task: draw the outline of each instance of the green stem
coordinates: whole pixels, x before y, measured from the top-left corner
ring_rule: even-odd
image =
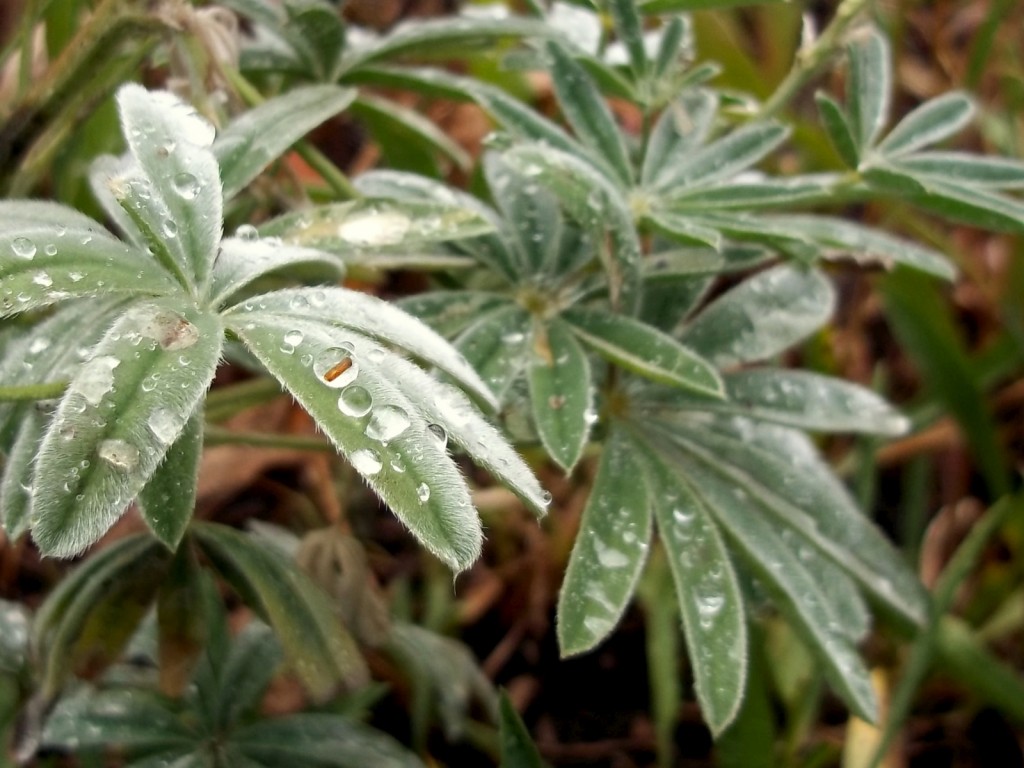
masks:
[[[343,172],[334,165],[332,161],[306,140],[301,140],[295,144],[295,152],[321,176],[340,200],[354,200],[362,196]],[[230,68],[224,68],[223,72],[243,100],[250,106],[258,106],[266,100],[253,85],[239,72]]]
[[[0,402],[40,401],[53,399],[62,396],[68,385],[67,380],[37,384],[8,386],[0,387]]]
[[[842,0],[827,28],[815,39],[811,45],[798,51],[792,68],[771,96],[762,107],[759,117],[768,118],[779,112],[794,96],[820,69],[842,43],[843,36],[850,25],[868,5],[868,0]]]
[[[236,431],[209,424],[205,426],[204,441],[206,446],[238,444],[256,447],[334,453],[336,449],[326,440],[321,438],[246,431]]]
[[[257,378],[215,389],[207,396],[205,407],[205,416],[208,422],[220,422],[251,407],[268,402],[281,394],[281,386],[272,378]]]

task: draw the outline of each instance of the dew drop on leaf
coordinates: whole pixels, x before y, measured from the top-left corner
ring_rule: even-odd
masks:
[[[71,389],[81,395],[89,404],[94,406],[99,405],[104,395],[113,388],[113,371],[120,364],[119,360],[111,356],[99,356],[87,363],[73,382]]]
[[[32,283],[41,287],[48,288],[53,285],[53,280],[47,272],[43,271],[39,271],[32,277]]]
[[[197,197],[200,190],[200,184],[198,179],[191,173],[184,172],[176,175],[173,180],[173,186],[176,193],[185,200],[193,200]]]
[[[169,351],[187,348],[195,344],[199,337],[198,329],[182,316],[168,310],[158,310],[149,317],[138,330],[139,334],[144,337],[156,340],[162,349]]]
[[[431,492],[429,486],[425,483],[420,483],[417,488],[417,497],[421,503],[425,503],[429,500]]]
[[[293,330],[285,333],[282,340],[281,351],[287,354],[294,354],[295,348],[301,344],[304,338],[303,332],[298,330]]]
[[[114,468],[129,471],[135,468],[139,460],[139,452],[137,448],[124,440],[115,439],[101,441],[98,448],[98,454],[101,459]]]
[[[259,237],[258,231],[255,226],[248,224],[242,224],[235,231],[235,237],[247,241],[256,241]]]
[[[167,445],[171,443],[177,436],[179,429],[179,424],[172,411],[164,408],[157,408],[152,412],[147,420],[147,426],[160,443]]]
[[[382,464],[379,454],[370,449],[359,449],[351,454],[350,459],[352,466],[361,474],[368,476],[376,475],[382,469]]]
[[[364,388],[357,385],[353,385],[344,389],[338,399],[338,407],[340,411],[346,415],[357,418],[364,416],[371,410],[372,404],[372,396],[370,392]]]
[[[365,431],[366,437],[386,444],[404,432],[410,425],[410,420],[406,411],[396,406],[384,405],[375,409]]]
[[[35,244],[27,238],[23,237],[17,237],[11,243],[11,248],[14,254],[20,258],[30,260],[36,255],[37,249]]]
[[[317,355],[313,363],[313,370],[318,380],[329,387],[339,389],[346,387],[354,381],[358,374],[358,365],[355,361],[351,347],[342,346],[325,349]]]
[[[434,437],[441,448],[445,448],[447,445],[448,436],[444,427],[438,424],[429,424],[427,428],[428,430]]]
[[[393,245],[401,242],[409,230],[412,223],[407,215],[395,212],[369,212],[349,219],[338,226],[338,237],[354,245],[373,246]]]
[[[171,238],[176,237],[178,229],[176,222],[168,218],[163,224],[163,231],[166,237]]]
[[[58,251],[56,244],[51,243],[44,246],[44,253],[48,256],[55,256]]]

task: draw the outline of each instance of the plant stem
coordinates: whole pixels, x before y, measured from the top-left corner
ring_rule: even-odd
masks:
[[[309,166],[315,170],[330,187],[338,199],[348,200],[359,199],[361,195],[344,173],[328,158],[314,146],[304,139],[295,144],[295,151]],[[256,88],[239,71],[224,67],[223,72],[244,102],[250,106],[257,106],[266,101]]]
[[[214,389],[206,398],[205,415],[208,422],[217,422],[225,420],[238,413],[249,408],[269,401],[280,395],[282,391],[280,385],[272,378],[258,378]]]
[[[780,111],[793,97],[819,70],[842,42],[843,36],[850,25],[867,6],[869,0],[843,0],[825,30],[815,39],[811,45],[798,51],[792,68],[760,110],[759,118],[768,118]]]
[[[68,381],[57,381],[38,384],[8,386],[0,387],[0,402],[36,401],[53,399],[62,395],[68,386]]]
[[[334,453],[335,449],[328,441],[322,438],[247,431],[236,431],[213,425],[206,425],[204,435],[204,441],[207,446],[238,444],[256,447]]]

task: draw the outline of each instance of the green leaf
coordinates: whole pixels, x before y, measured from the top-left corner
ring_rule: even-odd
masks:
[[[189,419],[182,432],[171,445],[163,461],[140,492],[138,504],[142,517],[154,535],[172,552],[176,550],[192,518],[195,506],[199,468],[203,445],[203,420],[201,411],[197,409]],[[164,426],[156,419],[156,427]]]
[[[0,317],[47,306],[63,300],[107,294],[166,295],[181,290],[175,280],[142,252],[115,239],[94,221],[87,226],[80,225],[78,216],[70,217],[62,225],[29,220],[20,216],[23,207],[17,203],[0,202]]]
[[[701,88],[693,88],[685,91],[665,108],[655,123],[648,140],[643,162],[641,176],[644,188],[663,188],[672,177],[673,169],[679,158],[689,157],[705,142],[713,126],[718,109],[718,100],[716,92]]]
[[[873,392],[857,385],[834,378],[803,371],[776,369],[751,369],[727,374],[724,378],[729,405],[722,404],[727,411],[730,404],[737,412],[757,418],[803,429],[833,432],[858,432],[883,435],[900,435],[908,429],[909,421]],[[718,404],[709,404],[713,410]]]
[[[643,219],[659,232],[672,240],[689,244],[705,245],[716,251],[720,250],[723,245],[723,237],[719,231],[703,224],[686,215],[672,211],[660,210],[651,210],[645,213]]]
[[[483,169],[496,204],[509,228],[508,239],[518,244],[518,252],[522,255],[518,270],[521,275],[539,276],[545,273],[549,267],[557,262],[558,251],[563,222],[557,198],[534,181],[510,169],[499,154],[488,153],[484,156]]]
[[[631,0],[610,0],[610,9],[618,37],[625,47],[629,55],[630,65],[634,78],[638,79],[644,76],[648,67],[648,61],[644,38],[643,23],[635,3]]]
[[[211,632],[210,604],[218,598],[212,575],[200,565],[195,547],[190,543],[178,550],[164,578],[157,596],[156,617],[156,640],[160,690],[167,695],[180,696],[188,691],[193,679],[195,670],[206,650]]]
[[[789,178],[771,178],[741,183],[731,182],[712,187],[686,191],[661,201],[662,205],[680,213],[722,210],[732,210],[751,211],[763,208],[794,205],[801,202],[820,201],[831,196],[831,187],[839,181],[836,176],[825,174],[811,176],[797,176]]]
[[[29,407],[19,411],[17,417],[21,423],[15,440],[2,465],[3,474],[0,483],[0,519],[8,540],[13,542],[28,530],[32,483],[33,465],[44,431],[45,419],[38,409]]]
[[[820,579],[810,572],[771,525],[757,502],[751,500],[744,489],[737,493],[733,483],[719,476],[714,469],[714,459],[706,463],[677,455],[673,464],[683,471],[691,490],[711,512],[730,540],[733,548],[738,550],[778,607],[815,652],[829,681],[855,713],[867,720],[875,720],[877,708],[868,672],[847,635],[843,632],[834,609],[820,587]]]
[[[659,176],[653,189],[670,195],[688,188],[705,187],[731,178],[755,164],[780,145],[789,136],[789,129],[781,124],[773,122],[759,122],[745,125],[733,131],[724,137],[702,147],[699,152],[690,153],[669,164]]]
[[[319,323],[350,330],[408,351],[417,358],[437,367],[452,377],[477,400],[493,409],[498,406],[494,395],[476,371],[456,349],[427,325],[391,304],[372,295],[339,287],[286,289],[261,295],[229,310],[229,315],[242,317],[251,312],[267,313],[284,323],[289,317],[300,321],[312,319]],[[291,344],[283,336],[278,345],[295,348],[299,343]]]
[[[76,555],[98,539],[120,515],[148,481],[202,399],[214,375],[222,347],[223,331],[219,318],[168,300],[135,302],[126,309],[93,350],[92,358],[75,373],[43,440],[36,463],[31,513],[33,537],[44,554],[61,557]]]
[[[891,52],[887,38],[872,27],[849,45],[850,75],[848,104],[850,121],[857,147],[863,152],[872,146],[888,118],[890,100],[892,88]]]
[[[828,280],[815,270],[789,265],[781,265],[759,273],[730,290],[710,304],[683,332],[682,339],[684,344],[720,367],[767,359],[802,341],[828,321],[833,311],[835,301],[834,292]]]
[[[1015,198],[982,187],[970,186],[934,176],[912,176],[899,173],[894,166],[887,167],[875,167],[865,170],[865,177],[885,188],[896,196],[947,218],[963,222],[975,227],[1020,234],[1024,232],[1024,203]]]
[[[657,454],[647,450],[644,464],[652,489],[651,494],[661,542],[666,549],[683,621],[683,627],[694,677],[694,685],[704,718],[714,735],[720,734],[735,718],[744,695],[748,652],[744,602],[731,561],[707,505],[695,492],[694,488]]]
[[[833,146],[846,166],[853,169],[858,167],[860,155],[860,150],[852,129],[849,118],[841,106],[825,92],[816,92],[815,97],[822,123]]]
[[[222,305],[254,282],[270,274],[280,274],[293,278],[304,278],[311,282],[336,282],[344,273],[344,263],[337,256],[313,249],[281,243],[279,238],[258,238],[254,230],[241,229],[243,235],[249,236],[226,238],[222,241],[210,284],[210,304],[214,306]]]
[[[218,164],[211,150],[215,129],[191,107],[167,91],[152,92],[129,82],[118,91],[117,100],[123,128],[131,153],[152,185],[152,192],[167,209],[169,216],[165,221],[149,221],[154,230],[163,232],[164,239],[194,285],[201,288],[206,285],[222,232],[223,218],[223,198]]]
[[[686,450],[714,468],[732,486],[742,486],[746,495],[757,498],[762,509],[770,512],[780,526],[791,531],[790,537],[803,539],[829,557],[885,606],[911,624],[922,625],[926,612],[926,598],[919,582],[887,539],[861,512],[805,435],[794,430],[741,418],[683,417],[656,409],[653,424],[671,424],[677,438],[685,441]]]
[[[612,633],[632,597],[649,550],[652,528],[651,497],[642,473],[644,466],[635,454],[635,448],[620,432],[614,431],[606,443],[582,518],[559,595],[557,631],[560,652],[563,657],[588,652]]]
[[[449,440],[467,453],[475,463],[483,467],[495,478],[510,488],[538,517],[545,514],[550,497],[541,487],[529,467],[510,445],[500,431],[487,422],[466,396],[456,388],[434,379],[421,369],[398,356],[386,356],[375,363],[390,380],[403,382],[404,393],[430,423],[441,427]]]
[[[521,145],[504,154],[506,161],[519,172],[545,185],[557,196],[571,216],[587,229],[608,232],[607,243],[601,254],[602,263],[608,275],[610,297],[613,309],[634,312],[639,303],[640,266],[642,251],[630,210],[619,189],[608,180],[605,175],[580,158],[544,145]]]
[[[945,410],[954,417],[971,447],[974,459],[993,497],[1002,496],[1009,488],[1009,468],[997,427],[976,377],[974,366],[965,350],[960,331],[950,314],[945,301],[926,278],[906,272],[897,272],[890,276],[882,285],[887,314],[895,332],[907,353],[924,375],[926,388],[942,403]]]
[[[84,688],[74,694],[61,699],[48,719],[42,735],[42,744],[47,747],[85,753],[103,752],[113,746],[135,754],[197,747],[201,736],[193,731],[175,714],[173,702],[155,693],[141,689],[100,689]]]
[[[368,124],[371,134],[377,137],[389,132],[404,143],[420,144],[447,157],[463,171],[469,171],[472,167],[472,161],[466,151],[435,123],[413,110],[390,100],[375,97],[368,94],[362,94],[355,102],[352,110],[353,114]],[[386,156],[388,147],[383,147]]]
[[[490,232],[493,226],[473,211],[451,205],[382,199],[362,199],[356,201],[320,206],[313,209],[288,213],[260,226],[259,234],[264,237],[279,237],[289,243],[347,256],[363,251],[386,248],[406,248],[423,244],[475,237]]]
[[[926,102],[907,114],[876,148],[878,153],[889,158],[905,155],[948,138],[959,131],[974,117],[974,105],[968,96],[960,92],[949,92]]]
[[[336,8],[327,3],[308,2],[287,4],[285,8],[289,18],[282,32],[291,43],[294,51],[306,64],[313,79],[328,82],[337,80],[341,73],[342,58],[346,45],[345,25]]]
[[[500,219],[494,211],[466,192],[449,187],[435,180],[409,173],[394,171],[373,171],[359,176],[355,183],[360,192],[371,197],[389,197],[417,204],[427,198],[441,205],[460,208],[474,213],[496,231],[479,233],[471,240],[460,243],[453,243],[451,247],[467,253],[489,269],[513,283],[519,283],[516,258],[512,255],[510,245],[499,236]]]
[[[169,556],[156,541],[147,536],[130,536],[94,554],[68,576],[48,597],[37,613],[33,628],[33,656],[41,661],[41,694],[47,698],[57,695],[69,673],[94,676],[118,659],[155,597],[166,572]]]
[[[507,693],[503,690],[500,696],[500,728],[499,732],[501,768],[543,768],[544,764],[536,747],[531,738],[529,733],[508,697]]]
[[[914,177],[936,177],[947,181],[953,179],[959,184],[997,189],[1024,189],[1024,162],[1009,158],[974,155],[967,153],[934,151],[932,152],[919,152],[895,159],[891,164],[893,168],[903,171]]]
[[[312,712],[294,714],[280,718],[262,720],[234,731],[229,738],[229,745],[240,754],[261,765],[272,766],[307,766],[319,768],[364,768],[370,758],[375,768],[422,768],[423,764],[418,758],[385,733],[353,720],[333,714]]]
[[[549,41],[544,48],[551,61],[551,75],[559,103],[566,118],[583,144],[592,150],[591,156],[597,161],[598,167],[611,169],[613,178],[622,184],[630,185],[632,178],[632,169],[624,139],[605,100],[587,73],[560,44]]]
[[[730,8],[742,5],[757,5],[772,4],[788,2],[788,0],[639,0],[639,4],[643,13],[649,15],[698,10],[710,10]]]
[[[504,306],[483,314],[456,339],[455,345],[477,371],[495,394],[501,404],[506,404],[513,384],[525,371],[529,363],[529,351],[527,344],[530,332],[530,316],[517,305],[510,302],[508,306]]]
[[[262,104],[246,111],[218,133],[212,149],[219,163],[225,199],[231,199],[254,179],[272,162],[283,154],[296,142],[311,130],[350,105],[356,96],[356,90],[332,85],[309,85],[294,87]]]
[[[482,291],[458,290],[431,290],[395,301],[396,306],[412,315],[417,317],[446,338],[456,335],[480,317],[510,303],[511,299],[501,294]],[[492,383],[488,382],[489,389],[496,391]]]
[[[651,380],[715,396],[721,396],[724,392],[722,382],[714,366],[666,334],[649,325],[625,316],[577,308],[568,310],[562,315],[572,326],[573,330],[583,341],[613,362]]]
[[[351,329],[334,325],[312,314],[281,315],[255,310],[234,312],[227,316],[232,329],[260,361],[304,407],[339,450],[425,546],[457,572],[469,567],[479,554],[483,535],[464,480],[447,454],[440,434],[429,429],[429,422],[405,393],[402,381],[391,380],[376,363],[392,353]]]
[[[276,552],[225,526],[205,522],[192,527],[196,541],[217,569],[247,603],[274,629],[296,673],[313,696],[319,700],[327,699],[341,683],[351,688],[365,685],[368,679],[367,669],[354,641],[344,628],[327,596],[293,565],[279,556]]]
[[[567,472],[571,472],[581,455],[591,428],[591,413],[594,395],[589,361],[576,340],[570,327],[557,318],[548,323],[535,325],[532,334],[532,353],[529,370],[529,386],[533,417],[544,448],[555,462]]]

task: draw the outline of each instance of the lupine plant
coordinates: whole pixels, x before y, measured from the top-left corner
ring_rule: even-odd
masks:
[[[283,765],[275,739],[338,739],[338,717],[314,712],[253,726],[254,707],[282,650],[316,704],[367,685],[369,673],[354,636],[321,588],[267,543],[217,523],[193,519],[211,386],[226,361],[289,394],[424,547],[458,574],[480,557],[484,532],[456,454],[465,454],[541,518],[552,500],[512,442],[568,474],[593,465],[593,480],[558,599],[556,635],[563,656],[585,653],[607,640],[631,603],[653,550],[668,563],[698,703],[711,733],[718,737],[738,718],[747,689],[751,621],[774,611],[791,626],[849,710],[869,721],[879,712],[858,644],[872,631],[872,608],[908,634],[932,620],[929,597],[897,550],[859,508],[806,432],[900,435],[909,421],[867,387],[786,365],[788,354],[830,322],[837,301],[829,271],[840,261],[952,279],[956,272],[942,253],[844,217],[844,205],[892,198],[975,226],[1024,231],[1024,165],[935,148],[973,116],[971,99],[954,92],[925,103],[890,127],[891,55],[885,37],[868,23],[852,27],[857,4],[849,1],[801,61],[816,64],[845,44],[846,102],[819,92],[816,106],[838,161],[836,171],[783,175],[773,161],[792,129],[773,115],[780,106],[714,87],[715,65],[697,62],[685,2],[528,3],[530,16],[482,15],[408,23],[383,37],[347,26],[328,3],[231,0],[223,5],[247,21],[237,63],[174,39],[175,57],[189,50],[194,101],[212,104],[195,73],[212,71],[252,107],[215,125],[179,96],[130,83],[119,86],[115,102],[126,153],[95,157],[86,178],[110,227],[62,203],[37,200],[0,201],[1,452],[0,517],[10,540],[29,534],[42,555],[69,559],[90,550],[133,502],[150,530],[93,550],[35,612],[16,673],[25,703],[24,760],[40,745],[89,752],[124,743],[131,765]],[[345,110],[364,123],[395,166],[347,179],[308,143],[298,148],[328,184],[298,196],[252,194],[252,186],[287,182],[263,174],[310,130]],[[509,68],[542,70],[551,80],[556,109],[545,116],[491,80],[424,65],[424,53],[447,58],[474,40],[497,47]],[[477,160],[414,110],[372,92],[380,86],[477,104],[496,126]],[[63,693],[73,672],[95,677],[149,634],[159,668],[160,696],[106,678],[101,694]],[[419,764],[384,736],[352,722],[349,746],[300,753],[312,765],[355,765],[371,751],[395,765]],[[430,289],[393,303],[339,284],[347,268],[381,272],[395,266],[422,271]],[[192,614],[189,605],[211,605],[210,568],[275,631],[254,624],[230,644],[219,608]],[[538,760],[506,698],[500,708],[506,751],[531,766]],[[440,179],[446,163],[476,174],[468,190]],[[45,132],[19,165],[27,175],[45,147]],[[392,635],[397,646],[434,642],[411,631]],[[811,71],[797,68],[779,93],[801,86]],[[640,118],[627,129],[609,104]],[[225,688],[238,685],[247,697],[228,703]]]

